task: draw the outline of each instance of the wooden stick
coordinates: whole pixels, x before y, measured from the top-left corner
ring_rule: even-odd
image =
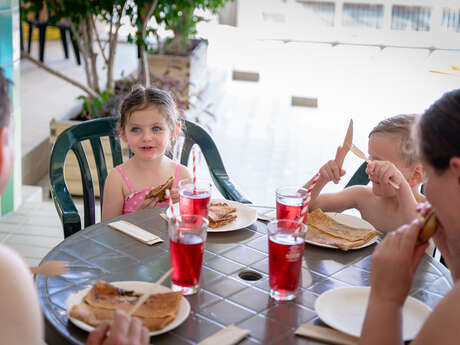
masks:
[[[144,293],[139,299],[135,305],[128,311],[128,315],[130,315],[131,316],[152,294],[146,293]],[[171,268],[157,281],[154,283],[157,285],[161,285],[162,282],[171,274],[173,269]]]

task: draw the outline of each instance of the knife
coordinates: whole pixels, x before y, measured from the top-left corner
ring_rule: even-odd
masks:
[[[350,121],[344,141],[342,146],[338,152],[335,159],[340,171],[342,168],[345,157],[347,154],[353,141],[353,121],[351,118]]]
[[[356,345],[359,339],[350,335],[338,331],[331,328],[309,324],[301,324],[295,332],[296,335],[298,335],[313,339],[318,340],[332,344],[343,345]]]

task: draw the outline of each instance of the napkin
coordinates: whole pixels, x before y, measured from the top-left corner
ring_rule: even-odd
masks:
[[[200,345],[213,345],[217,344],[222,345],[233,345],[238,343],[251,332],[248,330],[241,329],[233,325],[231,325],[225,328],[224,328],[202,341],[197,344]]]
[[[297,335],[299,335],[317,340],[324,341],[331,344],[344,345],[356,345],[358,341],[358,338],[354,337],[333,329],[325,327],[308,324],[304,324],[299,326],[295,333]]]
[[[159,242],[163,242],[163,240],[157,236],[151,233],[146,231],[139,227],[126,221],[121,220],[114,222],[108,224],[110,227],[138,240],[143,243],[150,245],[152,245]]]

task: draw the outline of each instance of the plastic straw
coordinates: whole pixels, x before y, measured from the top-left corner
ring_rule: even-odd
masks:
[[[301,225],[304,221],[306,214],[307,214],[308,206],[311,200],[311,193],[319,178],[319,173],[317,173],[313,178],[310,184],[304,197],[303,203],[303,207],[300,214],[299,222]],[[297,229],[301,229],[299,225]]]
[[[193,149],[192,152],[193,160],[192,158],[193,166],[193,194],[196,194],[196,156],[195,149]]]

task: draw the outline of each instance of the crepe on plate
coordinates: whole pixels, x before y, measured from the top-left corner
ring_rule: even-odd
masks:
[[[209,224],[209,228],[215,228],[220,227],[227,224],[231,222],[238,217],[236,213],[237,209],[224,202],[211,202],[210,205],[208,214]]]
[[[160,202],[167,201],[166,192],[167,189],[171,189],[173,184],[174,179],[171,175],[166,182],[152,190],[148,193],[145,195],[145,199],[156,198],[158,198],[158,202]]]
[[[73,305],[69,313],[70,317],[77,319],[95,327],[104,321],[113,321],[115,310],[119,309],[128,312],[135,304],[141,295],[132,290],[127,290],[115,287],[115,286],[100,279],[88,292],[83,298],[80,304]],[[163,328],[175,319],[180,301],[182,295],[180,291],[175,292],[171,292],[152,294],[133,314],[133,316],[140,318],[143,324],[151,331],[158,330]]]
[[[335,246],[342,250],[346,251],[352,248],[358,247],[368,242],[376,236],[377,236],[379,232],[373,229],[356,228],[338,222],[326,214],[319,208],[313,211],[308,215],[307,220],[308,230],[306,236],[306,240],[322,244]]]

